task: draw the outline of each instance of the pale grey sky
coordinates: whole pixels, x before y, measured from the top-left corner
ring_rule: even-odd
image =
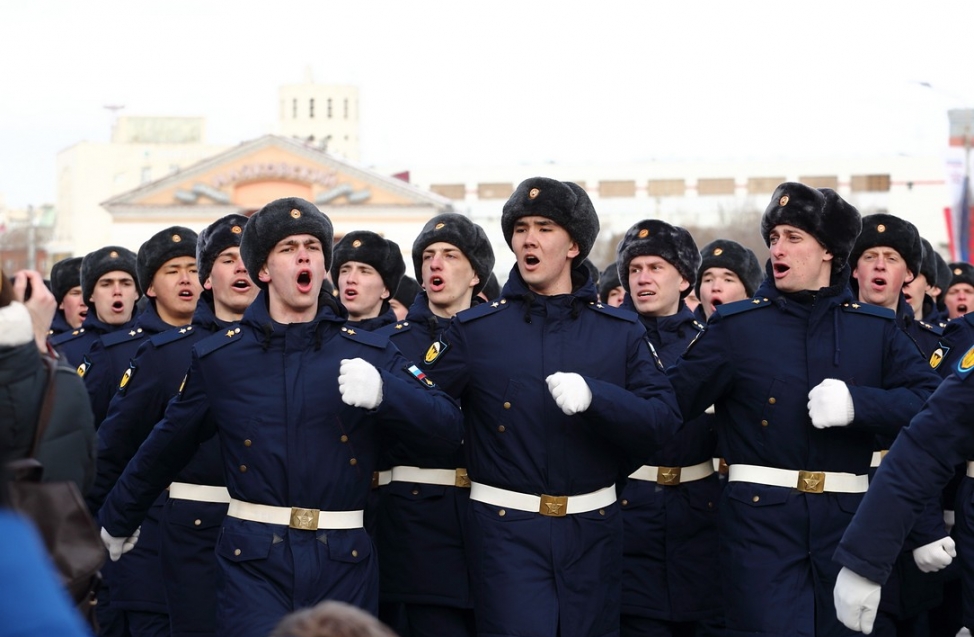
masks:
[[[363,163],[404,169],[436,163],[621,162],[646,159],[903,154],[937,154],[947,140],[947,108],[974,105],[974,47],[970,45],[974,2],[682,2],[370,1],[232,2],[221,0],[164,2],[39,0],[4,4],[0,22],[0,192],[12,207],[55,200],[55,154],[78,141],[108,141],[110,118],[104,104],[125,104],[124,114],[205,116],[208,142],[232,144],[274,131],[278,85],[301,82],[309,65],[319,83],[353,83],[359,87]]]

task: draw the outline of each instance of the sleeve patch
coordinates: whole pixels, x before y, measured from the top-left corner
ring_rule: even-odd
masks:
[[[972,346],[964,355],[957,365],[956,368],[957,373],[962,377],[966,377],[974,367],[974,346]]]
[[[423,371],[414,364],[410,364],[402,368],[423,386],[429,389],[435,388],[436,386],[432,379],[427,376]]]
[[[79,376],[83,379],[91,367],[91,363],[87,356],[84,356],[82,363],[78,366],[77,371],[78,376]]]
[[[134,362],[130,361],[128,369],[124,372],[122,377],[120,380],[117,392],[123,394],[126,392],[127,388],[133,377],[136,370]]]

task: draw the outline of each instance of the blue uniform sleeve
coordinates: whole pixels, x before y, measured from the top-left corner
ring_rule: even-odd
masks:
[[[974,399],[974,384],[968,377],[954,374],[946,378],[908,427],[902,430],[878,469],[874,479],[856,514],[845,532],[834,557],[838,563],[875,582],[884,583],[909,533],[928,503],[936,498],[954,474],[954,467],[974,454],[974,410],[970,407]]]
[[[700,415],[726,393],[734,378],[731,361],[724,348],[727,337],[723,333],[726,323],[714,322],[693,341],[676,363],[667,370],[667,376],[672,385],[682,417],[687,421]]]

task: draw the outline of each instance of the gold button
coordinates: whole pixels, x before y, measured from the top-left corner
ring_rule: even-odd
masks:
[[[351,554],[353,557],[357,557],[358,555],[358,554],[357,550],[353,549],[351,552]]]
[[[346,443],[348,440],[348,439],[347,435],[343,435],[339,438],[342,443]]]
[[[759,496],[755,495],[754,497],[753,495],[752,501],[756,503],[759,502],[760,498]]]
[[[412,492],[413,495],[417,495],[419,494],[419,490],[417,489],[413,489]]]
[[[355,458],[351,458],[349,462],[351,466],[352,465],[353,466],[357,464],[357,459]]]
[[[498,515],[502,517],[506,515],[506,511],[504,509],[500,509],[498,512]]]
[[[199,526],[200,526],[202,522],[201,521],[200,519],[196,519],[194,522],[194,525]]]
[[[503,408],[506,409],[510,409],[511,407],[511,403],[509,402],[504,402],[503,404]]]
[[[768,422],[767,420],[763,420],[762,419],[761,424],[763,427],[767,427],[769,423]]]
[[[239,549],[235,549],[234,551],[234,555],[237,556],[238,556],[241,554],[241,550]]]
[[[506,429],[504,425],[500,425],[498,428],[498,431],[503,433]]]
[[[249,447],[252,445],[252,441],[250,439],[246,439],[243,444],[245,445],[243,446]]]
[[[242,472],[246,472],[247,470],[247,466],[245,465],[240,465],[239,469],[241,473]]]
[[[604,509],[600,509],[599,512],[600,515],[604,516],[605,514],[605,513]]]
[[[769,404],[774,404],[776,403],[776,399],[773,397],[772,397],[768,399]]]
[[[709,507],[707,508],[713,508],[713,502],[708,502],[707,506]]]
[[[621,502],[621,503],[623,506],[627,506],[628,505],[628,501],[627,499],[623,499]]]

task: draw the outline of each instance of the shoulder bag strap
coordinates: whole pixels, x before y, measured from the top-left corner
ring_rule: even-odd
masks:
[[[47,383],[39,415],[34,439],[29,453],[27,458],[34,458],[41,441],[45,433],[49,423],[53,409],[55,398],[56,375],[58,367],[57,361],[52,357],[48,355],[42,354],[41,359],[47,371]]]

